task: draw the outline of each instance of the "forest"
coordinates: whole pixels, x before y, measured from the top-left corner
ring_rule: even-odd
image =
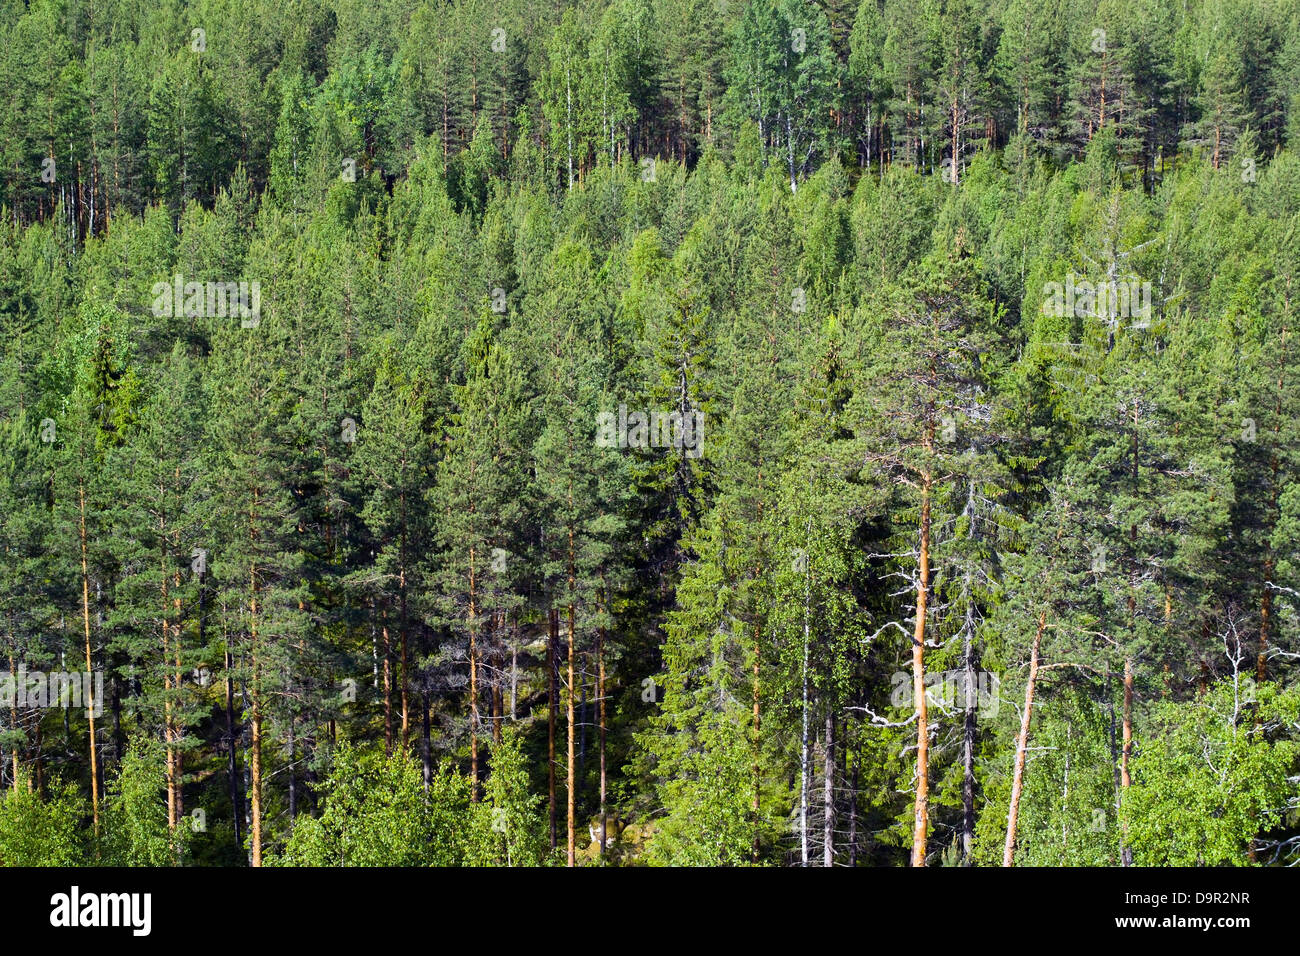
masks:
[[[1300,864],[1300,484],[1300,343],[1293,332],[1300,265],[1300,0],[0,0],[0,798],[0,866],[1291,866]]]

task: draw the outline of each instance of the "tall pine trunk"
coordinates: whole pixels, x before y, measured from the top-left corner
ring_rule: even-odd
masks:
[[[387,613],[386,608],[382,613],[381,635],[383,650],[383,664],[382,668],[385,746],[386,756],[391,757],[393,752],[394,733],[393,729],[392,658],[391,640],[387,623]]]
[[[477,601],[475,567],[475,549],[471,546],[469,554],[470,559],[468,620],[469,632],[469,646],[468,651],[470,675],[470,725],[471,801],[478,802],[479,795],[478,790],[479,781],[478,762],[478,741],[477,737],[479,720],[478,705],[478,685],[476,631]]]
[[[262,840],[263,836],[262,813],[262,718],[260,676],[261,661],[258,651],[258,585],[255,558],[250,565],[250,615],[251,697],[251,844],[252,866],[260,867],[262,863]],[[258,495],[255,490],[250,527],[250,540],[256,541],[256,522]]]
[[[912,649],[913,695],[917,726],[917,789],[914,807],[914,821],[911,866],[924,866],[926,857],[929,788],[928,767],[928,718],[925,679],[924,645],[928,594],[930,579],[931,487],[932,480],[931,473],[927,470],[922,477],[920,544],[915,623]],[[927,451],[933,438],[927,432]]]
[[[89,609],[89,587],[84,480],[78,485],[80,517],[79,532],[81,557],[84,636],[84,645],[87,681],[86,699],[88,719],[89,754],[92,798],[92,817],[94,834],[97,840],[99,833],[99,782],[95,724],[92,675],[93,671],[91,633]]]

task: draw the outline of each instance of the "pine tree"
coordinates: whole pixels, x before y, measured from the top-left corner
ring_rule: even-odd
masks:
[[[244,705],[244,717],[250,733],[249,848],[251,866],[262,866],[268,838],[269,762],[268,731],[283,714],[281,693],[297,647],[306,640],[307,621],[304,612],[308,594],[302,573],[301,492],[293,486],[291,453],[298,445],[292,429],[292,394],[287,384],[291,331],[279,316],[263,315],[255,326],[246,328],[232,320],[214,330],[214,352],[209,379],[210,434],[216,458],[212,483],[218,494],[214,503],[221,517],[210,561],[216,597],[222,608],[221,624]]]
[[[109,509],[120,570],[115,590],[115,646],[127,657],[127,676],[141,691],[129,706],[146,726],[162,715],[160,734],[165,770],[168,829],[180,850],[178,829],[183,815],[184,756],[197,743],[190,734],[203,712],[191,673],[198,674],[207,655],[199,593],[212,551],[211,518],[205,505],[210,494],[202,451],[204,401],[195,363],[178,346],[163,367],[133,435],[109,460],[121,504]]]
[[[964,417],[971,397],[984,387],[981,355],[989,349],[997,311],[981,294],[970,263],[956,245],[947,255],[940,253],[909,270],[888,308],[876,349],[878,363],[854,400],[852,417],[860,446],[858,453],[865,480],[887,480],[896,486],[916,524],[900,527],[899,571],[911,581],[915,594],[911,648],[913,687],[912,695],[917,731],[916,785],[911,862],[916,867],[926,862],[930,799],[929,758],[930,730],[925,687],[925,652],[934,642],[929,638],[937,532],[945,526],[942,508],[955,489],[979,472],[979,457],[967,443],[953,441],[959,433],[977,433],[982,427],[978,417]]]
[[[528,405],[523,393],[524,379],[508,346],[494,338],[486,318],[465,344],[466,381],[454,387],[454,410],[449,417],[436,486],[430,491],[429,506],[435,519],[440,553],[433,580],[443,620],[456,636],[456,645],[443,651],[467,662],[471,799],[479,800],[479,735],[481,731],[480,696],[502,612],[516,606],[518,600],[511,583],[511,555],[520,553],[513,537],[521,525],[525,487]]]

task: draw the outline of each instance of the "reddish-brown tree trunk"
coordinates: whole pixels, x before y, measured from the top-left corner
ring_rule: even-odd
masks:
[[[914,704],[917,721],[917,789],[914,807],[914,821],[911,866],[925,866],[928,823],[928,719],[925,680],[924,648],[928,592],[930,574],[931,476],[927,470],[922,479],[920,546],[915,620],[912,653],[913,687]]]
[[[262,755],[262,719],[260,686],[261,660],[258,651],[258,584],[255,560],[250,566],[250,637],[251,679],[251,842],[252,866],[260,867],[262,863],[263,828],[261,795],[263,778]],[[255,490],[253,507],[250,516],[250,540],[255,541],[257,536],[256,527],[258,494]]]
[[[391,757],[393,752],[394,733],[393,728],[391,644],[389,632],[386,621],[386,610],[383,615],[384,621],[381,627],[381,632],[383,651],[383,666],[382,670],[383,678],[384,712],[385,745],[386,755]]]

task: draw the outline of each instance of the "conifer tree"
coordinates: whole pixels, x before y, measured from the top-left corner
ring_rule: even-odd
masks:
[[[936,531],[945,527],[942,508],[954,488],[978,471],[978,455],[945,437],[981,429],[978,418],[966,419],[964,413],[973,391],[981,387],[984,371],[980,356],[988,350],[996,323],[995,306],[982,296],[970,263],[956,244],[946,253],[939,253],[908,272],[887,308],[875,353],[880,357],[863,389],[854,396],[851,415],[857,435],[859,461],[865,479],[893,483],[909,511],[909,524],[900,526],[899,572],[909,580],[914,594],[910,640],[917,746],[911,865],[925,866],[929,825],[930,783],[929,753],[930,733],[925,686],[925,652],[936,644],[930,635]]]

